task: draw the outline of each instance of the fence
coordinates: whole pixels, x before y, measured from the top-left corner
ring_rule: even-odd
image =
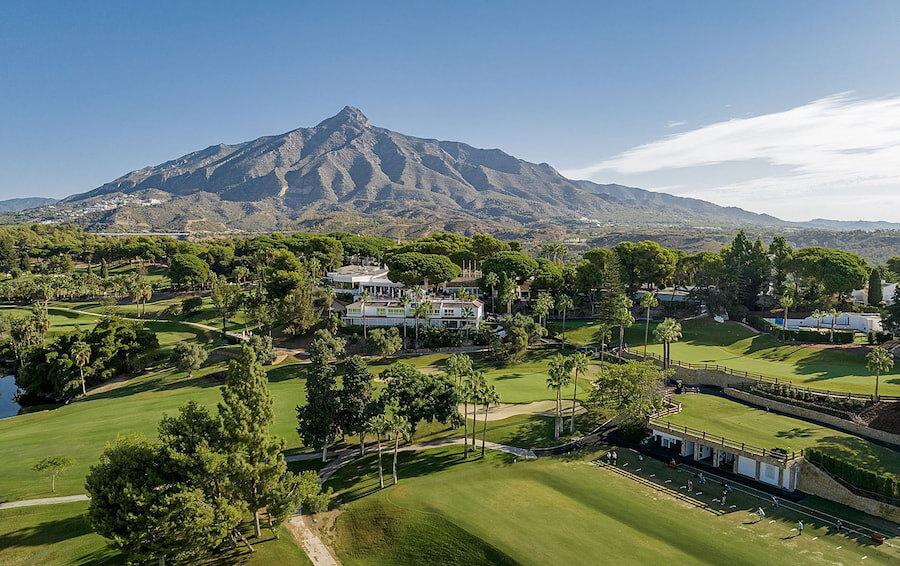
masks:
[[[649,424],[659,429],[692,436],[706,442],[739,451],[786,462],[803,456],[803,450],[788,452],[778,449],[769,449],[733,440],[722,436],[710,434],[704,431],[682,425],[674,424],[668,421],[664,421],[654,417],[650,419]]]
[[[733,369],[723,365],[702,363],[693,363],[669,359],[668,364],[688,369],[697,370],[717,371],[725,374],[747,379],[762,383],[772,384],[790,388],[797,393],[805,393],[810,395],[823,396],[842,399],[847,399],[871,402],[875,401],[874,395],[844,392],[798,386],[788,379],[769,376],[757,373]],[[633,350],[625,346],[625,352],[644,359],[649,358],[664,363],[663,357],[651,352],[645,354]],[[879,399],[883,401],[900,401],[900,396],[879,395]]]

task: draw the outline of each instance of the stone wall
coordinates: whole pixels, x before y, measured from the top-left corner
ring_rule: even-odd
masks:
[[[674,364],[669,367],[675,372],[674,379],[678,379],[682,380],[684,384],[697,386],[704,385],[717,387],[723,389],[732,385],[743,383],[753,383],[754,380],[716,370],[708,369],[691,369]],[[622,357],[628,359],[639,360],[643,360],[642,356],[629,352],[625,352]],[[646,361],[652,361],[661,367],[663,363],[658,360],[652,359]]]
[[[804,460],[802,465],[798,489],[805,493],[818,496],[850,507],[857,510],[895,522],[900,523],[900,508],[886,503],[856,495],[816,466]]]
[[[754,405],[768,408],[775,411],[803,419],[817,421],[837,429],[866,438],[883,442],[900,448],[900,435],[868,427],[851,421],[803,407],[798,406],[773,400],[726,386],[723,391],[730,397]]]

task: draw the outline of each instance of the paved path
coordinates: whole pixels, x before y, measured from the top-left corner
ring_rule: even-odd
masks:
[[[287,528],[315,566],[340,566],[340,563],[333,555],[326,544],[320,538],[315,530],[308,523],[309,517],[298,515],[294,515],[287,523]]]
[[[7,509],[32,506],[47,505],[84,501],[89,500],[89,496],[86,494],[79,494],[79,495],[44,498],[8,502],[4,503],[0,503],[0,509]]]

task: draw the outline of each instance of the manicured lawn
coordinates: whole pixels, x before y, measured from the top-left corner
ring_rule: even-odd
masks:
[[[87,330],[93,327],[100,318],[94,316],[55,309],[51,308],[48,310],[51,326],[47,334],[48,339],[64,334],[69,333],[77,329]],[[0,314],[7,316],[19,317],[28,316],[32,314],[31,308],[3,306],[0,306]]]
[[[57,480],[57,495],[84,493],[84,478],[89,467],[96,462],[106,443],[115,440],[116,436],[139,432],[155,437],[158,422],[164,413],[174,414],[181,405],[191,399],[213,410],[221,398],[220,389],[224,379],[205,377],[211,373],[224,370],[226,364],[218,363],[202,369],[188,380],[184,373],[167,369],[151,372],[133,379],[122,387],[88,397],[57,409],[0,420],[0,501],[5,501],[50,496],[49,483],[30,468],[44,456],[65,455],[75,459],[77,464]],[[299,447],[300,440],[296,432],[296,405],[305,402],[305,372],[299,364],[286,363],[268,368],[275,415],[273,432],[284,439],[289,447]]]
[[[865,368],[865,357],[861,353],[834,348],[830,349],[813,346],[781,344],[768,334],[756,334],[742,325],[730,322],[719,324],[708,318],[682,322],[683,339],[671,346],[671,359],[692,363],[721,365],[731,368],[790,380],[798,384],[817,388],[864,393],[874,393],[874,376]],[[575,321],[567,325],[567,339],[584,344],[593,344],[598,323],[590,321]],[[887,395],[900,395],[900,363],[892,373],[881,377],[880,393]],[[643,348],[644,324],[637,323],[626,331],[626,343],[633,348]],[[655,323],[651,323],[649,352],[662,354],[662,345],[652,343]],[[613,343],[618,345],[618,333],[616,329]]]
[[[898,559],[898,550],[831,533],[826,525],[803,517],[807,527],[801,538],[791,531],[800,517],[785,509],[772,511],[764,501],[737,491],[728,500],[736,507],[722,509],[712,502],[715,492],[688,498],[677,488],[687,477],[647,458],[641,463],[630,451],[619,449],[620,463],[628,462],[630,471],[641,467],[638,480],[591,464],[589,460],[603,452],[573,455],[571,459],[550,458],[513,463],[513,457],[493,452],[484,460],[464,462],[456,449],[401,454],[400,485],[378,490],[374,455],[347,465],[329,481],[344,504],[329,537],[344,565],[391,564],[616,564],[645,566],[649,564],[807,564],[858,563],[864,555],[867,563],[889,564]],[[757,524],[752,513],[760,505],[766,506],[769,520]]]
[[[0,511],[0,565],[18,565],[125,564],[125,559],[119,552],[109,546],[107,540],[92,531],[86,515],[88,502],[74,503],[13,509]],[[252,531],[247,524],[244,529],[256,551],[251,554],[242,546],[212,562],[218,564],[268,565],[273,564],[312,564],[284,527],[278,528],[280,539],[274,539],[268,529],[263,530],[263,538],[258,541],[252,538]]]
[[[674,397],[682,404],[682,411],[665,419],[675,423],[684,425],[734,440],[765,448],[783,448],[789,451],[813,447],[863,465],[869,469],[891,473],[900,478],[900,453],[869,442],[859,437],[797,419],[768,412],[718,396],[701,394],[687,394]]]
[[[496,387],[501,396],[501,401],[505,403],[527,403],[540,400],[555,399],[555,390],[548,389],[546,383],[550,358],[560,350],[554,349],[544,349],[528,352],[523,361],[518,363],[497,363],[480,354],[471,354],[476,367],[484,371],[486,379]],[[402,357],[398,359],[412,365],[425,372],[443,372],[450,354],[429,354],[427,355]],[[592,363],[587,375],[582,375],[578,382],[579,398],[586,396],[599,369],[599,363]],[[377,375],[395,359],[387,362],[372,362],[369,367]],[[563,388],[563,397],[571,399],[574,386]]]

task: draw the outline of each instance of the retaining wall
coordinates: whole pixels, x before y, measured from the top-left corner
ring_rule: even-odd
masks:
[[[900,435],[864,426],[858,423],[807,408],[773,400],[729,387],[725,387],[723,392],[730,397],[754,405],[768,408],[775,411],[807,420],[817,421],[837,429],[866,438],[883,442],[900,448]]]
[[[803,459],[798,489],[803,492],[845,505],[857,510],[895,522],[900,524],[900,508],[886,503],[856,495],[816,466]]]
[[[688,385],[701,385],[712,386],[724,389],[732,385],[744,383],[754,383],[755,380],[710,369],[692,369],[673,364],[668,367],[675,372],[674,378],[682,380],[682,382]],[[622,358],[644,361],[644,357],[628,352],[622,354]],[[649,359],[645,361],[651,361],[662,367],[662,362],[654,359]]]

